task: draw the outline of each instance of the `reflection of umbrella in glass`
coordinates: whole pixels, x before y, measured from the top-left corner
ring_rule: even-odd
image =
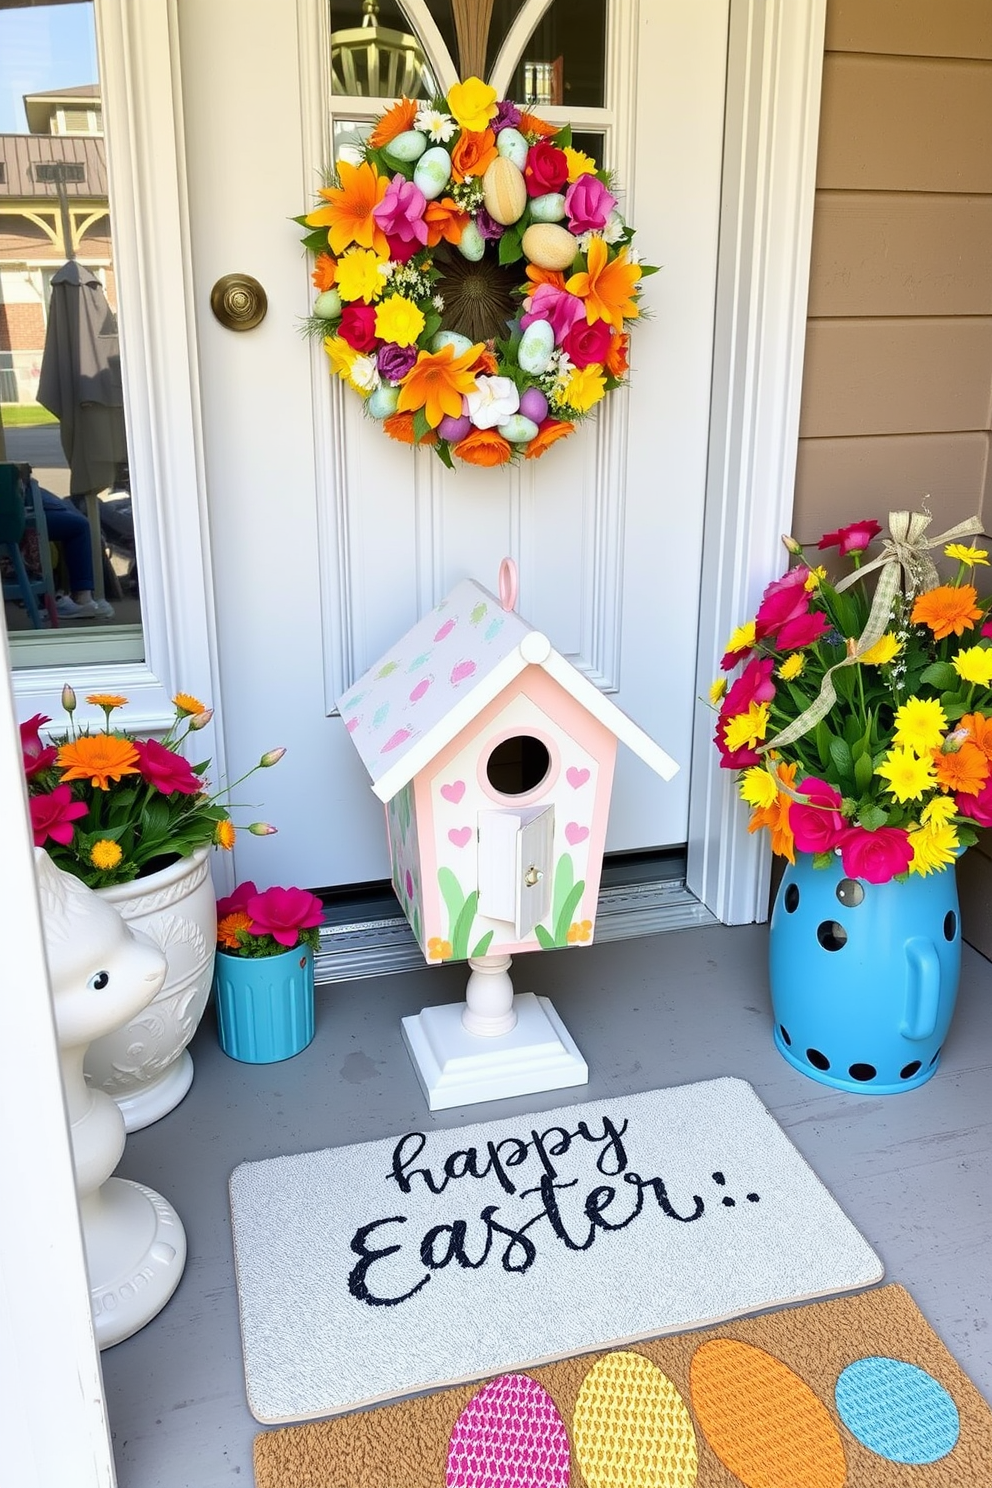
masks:
[[[69,261],[53,277],[48,323],[38,389],[38,401],[59,419],[61,442],[70,471],[70,495],[82,495],[103,490],[114,484],[116,468],[126,459],[122,385],[117,324],[98,277],[75,261]]]

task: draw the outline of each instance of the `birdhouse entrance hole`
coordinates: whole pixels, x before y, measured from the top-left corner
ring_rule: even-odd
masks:
[[[502,739],[492,751],[486,763],[486,776],[493,789],[505,796],[522,796],[538,788],[548,775],[551,765],[551,758],[547,746],[533,735],[521,734]]]

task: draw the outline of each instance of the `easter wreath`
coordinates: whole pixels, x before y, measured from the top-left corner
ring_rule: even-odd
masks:
[[[570,126],[559,129],[508,100],[498,101],[495,90],[474,76],[425,104],[403,98],[380,116],[355,161],[342,158],[320,194],[323,204],[295,220],[306,228],[304,246],[315,255],[313,281],[317,294],[306,332],[321,337],[333,371],[363,398],[365,409],[394,440],[431,447],[446,465],[501,466],[518,457],[539,458],[627,377],[630,324],[639,317],[640,280],[654,269],[634,261],[633,230],[619,213],[610,175],[572,145]]]

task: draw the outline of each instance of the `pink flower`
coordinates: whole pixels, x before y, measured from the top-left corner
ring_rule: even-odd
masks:
[[[236,887],[232,894],[217,901],[217,916],[220,920],[227,915],[246,908],[247,901],[255,896],[258,892],[254,881],[244,881]]]
[[[423,218],[426,205],[426,199],[420,188],[397,173],[387,188],[382,200],[373,210],[372,215],[378,225],[389,238],[394,238],[403,243],[416,243],[422,246],[426,245],[428,230]]]
[[[725,697],[720,716],[722,720],[747,711],[752,703],[770,702],[775,697],[775,686],[771,679],[775,663],[772,658],[754,658],[745,668],[740,677],[735,681]]]
[[[823,613],[818,610],[810,610],[787,621],[777,633],[774,643],[778,650],[798,650],[810,645],[821,638],[830,631],[830,625]]]
[[[602,364],[608,354],[612,340],[612,329],[608,323],[601,320],[590,325],[584,320],[577,319],[565,336],[562,342],[563,348],[574,365],[581,368],[591,364]]]
[[[873,519],[865,519],[823,536],[817,544],[820,550],[837,545],[841,556],[863,552],[882,530],[878,522]]]
[[[142,778],[163,794],[179,793],[192,796],[200,793],[203,788],[202,782],[185,759],[154,740],[135,743]]]
[[[320,899],[308,891],[295,887],[274,887],[250,898],[243,907],[251,919],[250,932],[257,935],[270,934],[281,945],[291,948],[297,944],[300,930],[321,925],[323,911]]]
[[[530,147],[525,164],[524,173],[528,195],[534,197],[560,191],[567,181],[568,173],[568,160],[564,152],[542,140]]]
[[[556,345],[561,345],[570,328],[580,319],[585,319],[585,307],[581,299],[551,284],[540,284],[523,303],[524,313],[521,318],[522,330],[536,320],[550,321],[554,331]]]
[[[883,827],[872,832],[859,827],[851,827],[846,832],[840,844],[844,872],[851,878],[860,878],[869,883],[882,884],[899,874],[907,872],[913,855],[908,833],[902,828]]]
[[[766,587],[755,620],[756,638],[760,640],[772,635],[788,622],[806,614],[809,609],[809,596],[804,586],[810,571],[805,565],[800,565]]]
[[[52,720],[46,715],[37,714],[20,725],[20,734],[24,773],[28,781],[55,763],[58,751],[55,746],[44,746],[40,736],[40,727]]]
[[[728,749],[723,736],[723,728],[726,721],[722,716],[713,739],[721,755],[720,768],[739,770],[761,763],[762,757],[757,751],[746,746],[732,752]]]
[[[88,814],[88,807],[84,803],[72,801],[71,787],[67,784],[60,784],[47,794],[30,796],[29,803],[35,847],[43,847],[48,838],[62,845],[69,845],[74,832],[73,821]]]
[[[341,336],[352,349],[360,353],[367,353],[378,347],[380,342],[375,333],[376,311],[375,306],[362,303],[349,303],[342,311],[338,331]]]
[[[829,852],[840,843],[848,825],[840,811],[841,795],[833,786],[819,778],[811,777],[802,781],[796,792],[809,799],[807,805],[793,799],[790,808],[789,818],[797,849],[802,852],[816,853]]]
[[[568,228],[574,234],[578,235],[588,231],[600,230],[605,226],[610,213],[617,204],[617,200],[595,174],[587,173],[579,176],[565,194],[565,209],[568,216]]]
[[[992,827],[992,777],[991,775],[977,795],[956,794],[955,801],[958,813],[971,819],[980,827]]]

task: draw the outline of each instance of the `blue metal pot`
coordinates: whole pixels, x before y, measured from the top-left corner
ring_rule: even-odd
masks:
[[[226,1055],[243,1062],[268,1063],[290,1058],[305,1049],[315,1036],[313,952],[308,946],[302,945],[275,956],[255,959],[245,958],[217,950],[214,979],[219,1041]]]
[[[781,880],[771,919],[769,963],[776,1046],[787,1061],[812,1079],[845,1090],[887,1095],[919,1086],[935,1074],[956,1001],[961,952],[960,917],[954,868],[879,885],[845,876],[839,856],[829,868],[813,868],[811,856],[799,854]]]

